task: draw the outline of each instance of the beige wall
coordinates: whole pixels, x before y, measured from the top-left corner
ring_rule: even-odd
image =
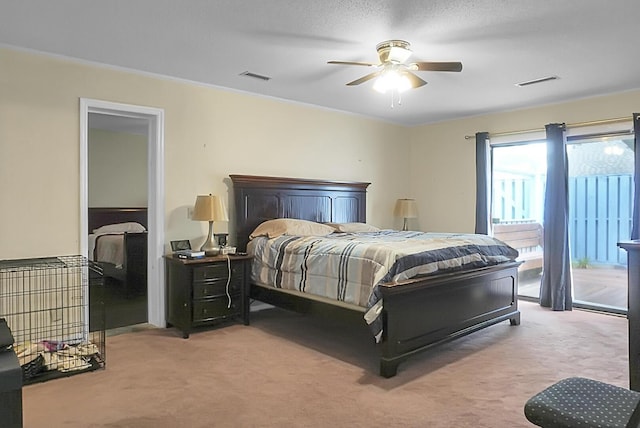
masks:
[[[148,174],[147,137],[143,135],[139,135],[121,132],[114,132],[97,129],[88,129],[88,207],[147,207],[147,178]]]
[[[405,165],[409,159],[408,129],[347,114],[186,83],[7,49],[0,49],[0,240],[0,259],[77,254],[80,247],[79,212],[79,98],[87,98],[160,108],[165,110],[165,183],[166,240],[185,238],[203,241],[207,225],[187,219],[187,208],[194,203],[196,195],[210,193],[228,196],[228,174],[248,174],[369,181],[368,221],[381,227],[394,227],[399,221],[391,216],[395,198],[405,196],[410,174],[405,168],[389,168],[388,165]]]
[[[570,124],[614,118],[627,117],[631,118],[632,113],[640,111],[640,90],[618,94],[541,107],[475,117],[419,127],[411,129],[411,191],[418,200],[420,216],[418,226],[421,230],[438,231],[473,232],[475,227],[475,139],[465,140],[465,136],[485,131],[495,133],[542,128],[549,123],[565,123]]]
[[[29,53],[0,49],[0,234],[0,259],[78,253],[79,247],[79,99],[83,97],[160,108],[165,110],[165,185],[166,241],[186,238],[201,242],[207,225],[187,220],[187,209],[199,194],[212,193],[228,197],[228,174],[246,174],[370,181],[367,213],[369,222],[382,227],[400,227],[401,221],[392,217],[393,202],[400,197],[416,197],[419,203],[419,217],[410,225],[423,230],[468,232],[474,229],[475,197],[475,141],[463,138],[478,131],[499,132],[543,127],[550,122],[572,123],[625,116],[640,110],[640,91],[632,92],[531,109],[489,115],[412,128],[404,128],[347,114],[186,83],[87,65]],[[389,168],[408,163],[411,168]]]

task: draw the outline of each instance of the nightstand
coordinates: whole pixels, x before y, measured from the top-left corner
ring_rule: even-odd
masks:
[[[165,258],[166,276],[166,317],[168,326],[173,326],[182,331],[184,339],[188,338],[191,331],[197,328],[214,325],[229,319],[242,319],[245,325],[249,325],[249,288],[248,281],[251,256],[224,255],[194,259],[183,259],[166,254]]]

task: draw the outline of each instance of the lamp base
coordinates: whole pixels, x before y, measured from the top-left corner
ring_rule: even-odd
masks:
[[[210,257],[219,255],[221,252],[219,247],[216,247],[212,249],[203,250],[201,251],[205,251],[205,256]]]
[[[213,233],[213,221],[209,221],[209,230],[207,238],[200,249],[202,251],[204,251],[206,256],[216,256],[220,254],[220,248],[215,241]]]

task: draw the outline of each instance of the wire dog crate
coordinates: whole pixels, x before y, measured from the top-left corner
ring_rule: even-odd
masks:
[[[0,318],[5,318],[15,340],[14,347],[22,368],[24,385],[106,367],[104,308],[102,297],[103,279],[101,267],[81,256],[60,256],[56,257],[0,261]]]

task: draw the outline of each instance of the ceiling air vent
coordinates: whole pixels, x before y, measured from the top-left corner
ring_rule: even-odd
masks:
[[[545,77],[532,80],[518,83],[514,84],[519,87],[523,87],[531,85],[545,82],[559,79],[559,77],[557,76],[547,76],[549,77]]]
[[[268,81],[272,78],[270,77],[254,73],[247,71],[246,71],[239,74],[240,76],[244,76],[253,78],[258,79],[264,81]]]

